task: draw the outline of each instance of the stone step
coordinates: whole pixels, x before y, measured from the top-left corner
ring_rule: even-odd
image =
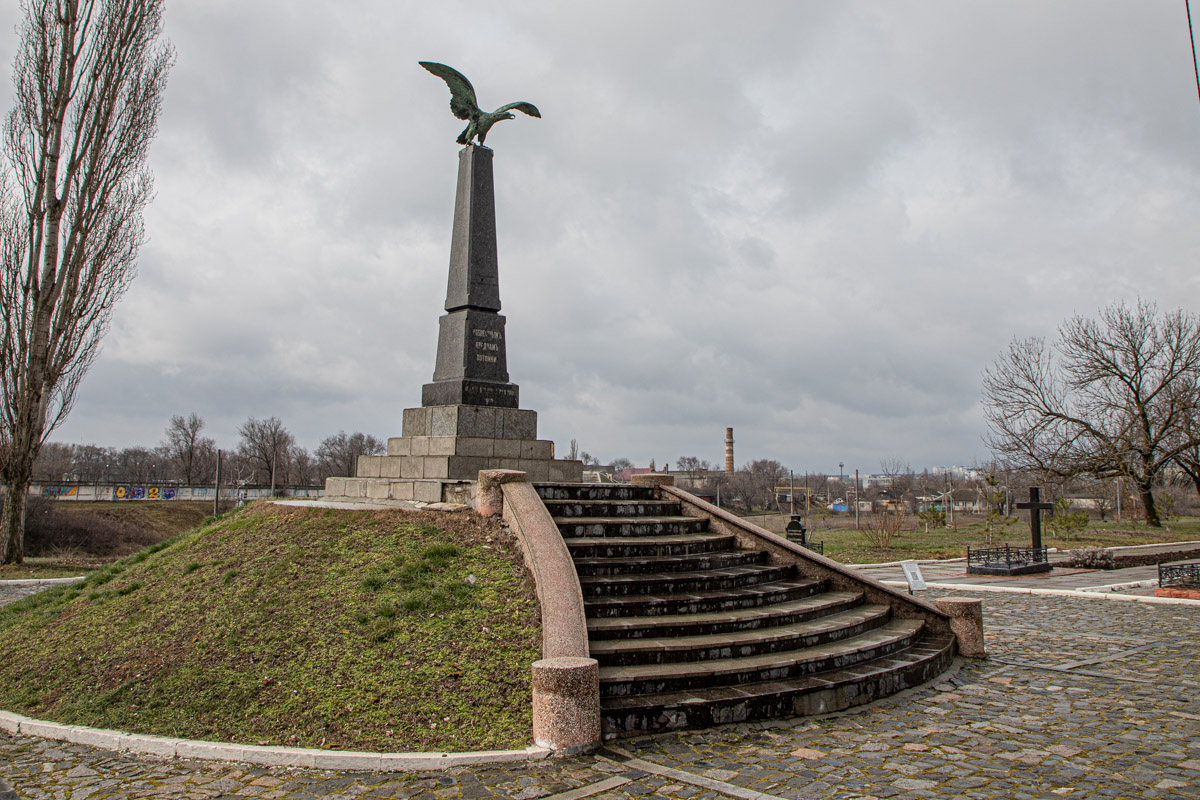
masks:
[[[565,543],[572,555],[577,559],[644,558],[709,554],[731,551],[736,546],[735,536],[712,533],[661,536],[564,538]]]
[[[786,681],[777,680],[697,690],[603,698],[601,704],[604,735],[624,736],[725,724],[829,713],[872,701],[931,680],[950,666],[954,654],[952,637],[928,635],[911,647],[865,663],[851,665]]]
[[[700,553],[691,555],[619,557],[586,557],[574,559],[578,576],[613,576],[646,573],[670,573],[717,569],[743,565],[766,564],[769,557],[766,551],[748,551],[739,551]]]
[[[764,606],[792,601],[818,593],[825,588],[824,581],[812,579],[792,579],[716,591],[699,591],[675,594],[599,597],[585,600],[585,612],[588,617],[621,617],[671,615],[723,611]]]
[[[810,648],[840,640],[858,636],[887,622],[890,617],[890,607],[886,605],[861,605],[850,609],[802,622],[735,632],[707,633],[698,635],[590,641],[590,655],[603,666],[626,666],[638,664],[662,664],[748,657]]]
[[[577,518],[563,517],[555,517],[554,521],[565,538],[598,537],[625,537],[678,535],[707,532],[709,522],[707,519],[682,516],[669,516],[667,517],[646,517],[630,519],[586,517]]]
[[[572,500],[543,500],[544,504],[553,517],[590,517],[594,518],[662,517],[682,516],[682,503],[652,500],[612,500],[594,501]]]
[[[722,658],[684,663],[644,664],[601,667],[599,671],[601,698],[698,690],[800,678],[889,656],[914,645],[921,638],[924,620],[900,619],[867,631],[857,636],[796,650],[743,657]]]
[[[607,617],[588,619],[589,641],[594,645],[605,640],[629,640],[710,634],[732,633],[794,624],[850,609],[861,604],[864,596],[861,592],[823,592],[800,599],[767,606],[692,614],[662,615],[651,617]]]
[[[591,598],[615,596],[642,596],[725,590],[784,580],[794,575],[796,569],[790,565],[775,566],[767,565],[743,565],[690,572],[660,573],[600,576],[580,576],[580,582],[585,602]]]
[[[600,501],[631,500],[652,501],[656,499],[654,487],[625,484],[535,483],[535,489],[543,500],[589,500]]]

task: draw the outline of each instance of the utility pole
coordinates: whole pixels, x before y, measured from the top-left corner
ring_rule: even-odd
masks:
[[[277,450],[273,454],[271,468],[271,488],[270,495],[272,499],[275,497],[276,473]]]
[[[213,514],[215,517],[219,512],[220,491],[221,477],[221,471],[222,451],[218,450],[217,456],[216,475],[214,499]]]
[[[791,517],[795,515],[794,490],[794,472],[789,469],[789,490],[790,512]]]
[[[952,474],[948,472],[947,474],[948,496],[949,522],[948,527],[955,529],[954,518],[954,500],[953,493]]]
[[[860,494],[859,481],[859,471],[857,468],[855,471],[855,526],[856,530],[859,529],[859,498]]]
[[[811,495],[809,489],[809,476],[806,471],[805,478],[805,491],[806,495],[805,500],[805,511],[806,517],[811,512]]]

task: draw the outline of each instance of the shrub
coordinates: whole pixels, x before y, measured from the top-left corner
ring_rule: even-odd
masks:
[[[1069,551],[1068,565],[1074,568],[1097,569],[1115,569],[1114,555],[1108,549],[1101,547],[1086,547]]]
[[[903,530],[906,518],[905,512],[902,507],[894,506],[872,515],[868,520],[863,530],[864,535],[870,544],[876,548],[890,548],[893,539]]]
[[[1071,500],[1064,497],[1054,502],[1054,513],[1045,520],[1046,529],[1052,534],[1059,536],[1068,541],[1074,538],[1086,528],[1089,523],[1089,518],[1086,511],[1071,511]]]
[[[918,513],[918,517],[920,521],[924,526],[926,534],[929,532],[930,527],[945,527],[946,523],[946,515],[944,511],[938,508],[932,507]]]
[[[55,507],[56,500],[32,496],[28,500],[26,514],[25,549],[31,555],[45,555],[63,551],[77,550],[96,555],[117,555],[134,552],[157,542],[161,537],[156,532],[125,521],[111,519],[94,513],[65,511]]]

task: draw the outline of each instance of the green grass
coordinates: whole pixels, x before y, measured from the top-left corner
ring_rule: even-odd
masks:
[[[843,563],[876,563],[910,559],[935,559],[965,557],[967,547],[984,547],[988,543],[980,516],[959,514],[956,528],[931,528],[927,533],[914,517],[909,519],[909,529],[902,531],[887,549],[872,547],[863,532],[855,529],[853,516],[832,517],[825,521],[813,515],[805,519],[810,540],[824,541],[825,555]],[[1200,517],[1173,518],[1163,529],[1149,528],[1143,524],[1092,521],[1083,532],[1069,540],[1044,532],[1043,545],[1063,549],[1073,549],[1088,546],[1126,546],[1167,542],[1200,540]],[[998,545],[1005,543],[1028,546],[1031,540],[1028,522],[1016,521],[993,532],[992,543]],[[746,519],[768,530],[782,534],[789,517],[784,515],[756,516]],[[869,522],[865,514],[859,521],[864,528]]]
[[[92,573],[84,583],[47,590],[0,610],[0,708],[60,722],[186,738],[365,750],[463,750],[525,747],[530,739],[530,666],[540,655],[537,603],[518,550],[497,525],[469,513],[359,512],[272,506],[263,503],[167,541]]]

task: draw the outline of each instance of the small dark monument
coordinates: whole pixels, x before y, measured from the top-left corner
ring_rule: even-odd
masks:
[[[788,540],[794,542],[811,550],[823,554],[823,542],[809,542],[807,535],[807,529],[803,522],[802,515],[796,514],[792,514],[789,521],[785,527],[786,537]]]
[[[508,469],[526,471],[529,481],[582,481],[582,462],[553,459],[554,442],[537,439],[537,412],[519,408],[519,387],[508,378],[504,317],[500,313],[492,151],[481,143],[494,122],[514,117],[506,111],[514,108],[536,117],[541,116],[531,103],[513,103],[491,112],[482,112],[475,103],[474,91],[467,79],[449,67],[429,61],[420,64],[446,81],[452,92],[451,109],[456,116],[471,122],[457,140],[466,146],[460,151],[445,313],[440,317],[438,347],[432,383],[423,385],[421,407],[404,409],[402,436],[388,439],[387,456],[360,456],[355,477],[326,479],[326,500],[470,502],[479,470]]]
[[[1031,548],[1020,548],[1007,545],[989,548],[968,548],[968,574],[995,575],[1019,575],[1049,572],[1053,568],[1048,559],[1048,551],[1042,544],[1041,515],[1043,511],[1053,512],[1053,504],[1041,501],[1039,487],[1030,487],[1030,501],[1017,503],[1016,508],[1029,509],[1032,539]]]

